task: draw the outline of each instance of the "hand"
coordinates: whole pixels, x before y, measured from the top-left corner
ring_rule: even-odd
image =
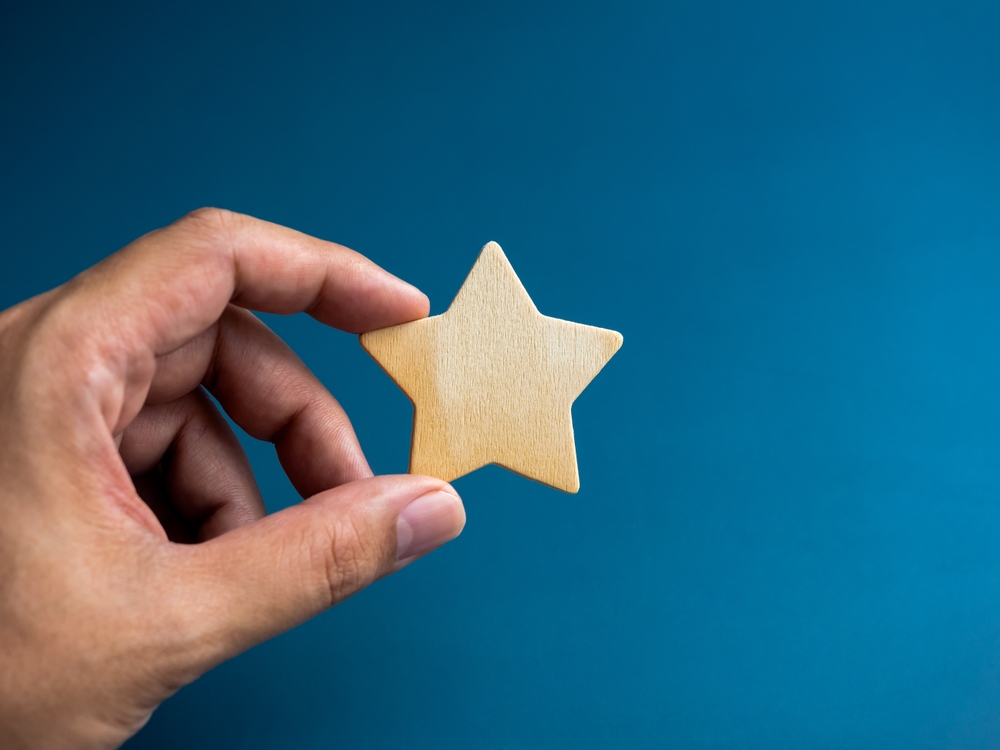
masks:
[[[427,297],[349,249],[241,215],[207,208],[143,237],[66,284],[0,314],[0,748],[113,748],[135,733],[164,699],[225,659],[302,622],[458,535],[466,521],[461,500],[445,482],[420,476],[373,477],[344,411],[288,347],[247,309],[278,313],[305,311],[322,322],[355,333],[421,318],[428,313]],[[206,393],[250,436],[274,442],[281,465],[306,501],[268,517],[241,445]]]

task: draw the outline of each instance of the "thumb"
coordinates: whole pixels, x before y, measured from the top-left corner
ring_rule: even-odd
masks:
[[[182,564],[192,569],[180,573],[177,581],[195,582],[196,590],[188,589],[182,597],[188,614],[179,615],[192,639],[194,667],[202,671],[329,608],[383,576],[393,572],[459,535],[465,523],[464,504],[449,484],[426,476],[396,475],[359,480],[316,495],[302,503],[188,549],[192,556]]]

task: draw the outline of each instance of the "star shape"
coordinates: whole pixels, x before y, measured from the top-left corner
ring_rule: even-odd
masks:
[[[571,413],[572,403],[622,345],[622,336],[617,332],[544,316],[537,310],[497,242],[485,246],[448,310],[441,315],[362,334],[360,344],[381,366],[415,405],[409,471],[450,481],[488,464],[495,464],[566,492],[576,493],[580,486]]]

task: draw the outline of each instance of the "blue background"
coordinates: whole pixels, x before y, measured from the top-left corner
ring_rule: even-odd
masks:
[[[203,204],[233,208],[350,245],[430,293],[434,313],[445,310],[484,241],[499,240],[542,313],[623,331],[626,345],[574,406],[582,484],[579,496],[564,495],[491,467],[456,482],[469,510],[467,532],[456,542],[313,621],[219,668],[165,703],[127,748],[978,748],[1000,745],[1000,5],[990,2],[696,2],[679,3],[441,3],[23,4],[0,14],[0,307],[52,287],[139,235]],[[411,412],[406,399],[350,337],[302,317],[268,319],[346,405],[376,472],[406,468]],[[267,446],[248,446],[271,510],[297,500]]]

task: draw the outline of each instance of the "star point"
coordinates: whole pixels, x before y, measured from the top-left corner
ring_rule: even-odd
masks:
[[[566,492],[577,492],[579,483],[571,410],[572,403],[621,346],[622,336],[616,332],[544,316],[537,310],[499,245],[487,242],[447,312],[437,316],[363,334],[360,342],[410,399],[415,406],[410,471],[451,481],[485,465],[494,464]]]

